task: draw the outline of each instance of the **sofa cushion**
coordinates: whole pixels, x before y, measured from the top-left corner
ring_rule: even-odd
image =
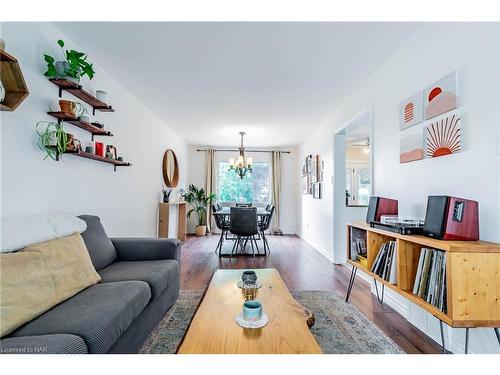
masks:
[[[52,334],[48,335],[25,336],[19,337],[11,337],[0,340],[0,353],[5,354],[84,354],[88,353],[85,343],[81,337],[69,334]]]
[[[103,269],[99,273],[103,282],[111,282],[131,280],[140,280],[148,283],[151,289],[153,299],[155,299],[172,283],[176,282],[179,276],[179,265],[177,261],[173,260],[156,260],[152,261],[118,261]]]
[[[97,283],[100,279],[92,264],[86,247],[82,238],[78,232],[69,236],[26,247],[23,251],[12,253],[0,254],[0,311],[1,321],[0,333],[2,337],[88,287]]]
[[[81,337],[85,342],[90,353],[104,353],[108,351],[146,306],[151,297],[150,289],[147,283],[140,281],[124,281],[113,283],[101,283],[88,288],[13,332],[10,337],[52,334],[73,334]]]
[[[87,222],[87,227],[86,231],[82,233],[82,236],[88,249],[92,262],[96,270],[98,271],[112,263],[116,260],[117,256],[115,249],[111,241],[107,235],[100,221],[99,217],[90,215],[82,215],[78,217]]]

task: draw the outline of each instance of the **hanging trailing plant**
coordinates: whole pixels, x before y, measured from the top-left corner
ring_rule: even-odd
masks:
[[[44,74],[45,76],[50,78],[71,77],[79,81],[83,76],[87,75],[91,80],[95,73],[92,63],[87,62],[87,56],[85,53],[74,50],[64,50],[64,46],[65,44],[63,40],[58,40],[57,42],[61,49],[64,61],[56,61],[55,58],[47,54],[44,54],[44,59],[47,64],[47,70]]]
[[[58,160],[61,155],[66,151],[69,143],[67,134],[64,132],[62,123],[60,124],[56,122],[39,121],[36,125],[36,131],[39,137],[38,141],[38,145],[40,149],[46,153],[44,160],[48,157],[54,160]],[[41,125],[45,125],[44,129]]]

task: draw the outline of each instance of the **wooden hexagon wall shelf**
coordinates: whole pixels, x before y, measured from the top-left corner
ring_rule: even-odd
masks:
[[[5,90],[6,91],[4,101],[0,105],[0,110],[5,111],[14,111],[29,94],[29,92],[17,59],[3,50],[0,50],[0,79]]]

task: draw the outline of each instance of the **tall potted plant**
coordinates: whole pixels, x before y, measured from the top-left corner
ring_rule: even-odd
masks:
[[[185,194],[185,200],[192,208],[187,212],[187,217],[190,218],[193,213],[197,216],[196,236],[204,236],[206,233],[206,222],[207,210],[209,206],[213,201],[216,197],[214,193],[212,193],[207,196],[205,190],[202,188],[198,188],[194,185],[190,184],[187,194]]]

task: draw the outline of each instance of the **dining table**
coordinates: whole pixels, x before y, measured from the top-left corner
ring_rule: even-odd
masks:
[[[221,210],[213,212],[214,215],[227,216],[225,217],[230,216],[230,208],[232,207],[223,207]],[[270,211],[268,211],[264,208],[266,207],[257,207],[257,216],[260,217],[268,216],[270,215]]]

